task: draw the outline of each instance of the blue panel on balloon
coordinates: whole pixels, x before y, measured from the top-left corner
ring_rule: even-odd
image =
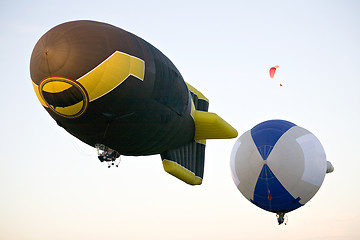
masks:
[[[251,129],[251,134],[255,144],[257,147],[263,159],[266,160],[269,155],[270,154],[272,149],[281,136],[292,127],[297,125],[290,122],[283,120],[271,120],[260,123]]]
[[[273,212],[288,212],[293,210],[303,205],[299,203],[300,198],[295,199],[283,186],[276,177],[268,166],[264,165],[260,173],[258,180],[256,184],[253,198],[252,202],[261,208]]]

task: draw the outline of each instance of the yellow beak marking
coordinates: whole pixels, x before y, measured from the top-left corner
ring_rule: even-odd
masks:
[[[88,101],[91,102],[105,95],[114,89],[126,80],[131,75],[142,81],[144,80],[145,72],[145,62],[141,59],[119,51],[117,51],[93,69],[72,83],[72,81],[64,78],[55,76],[46,78],[39,83],[39,86],[32,82],[35,93],[40,102],[43,106],[52,108],[50,104],[46,101],[43,95],[43,92],[52,93],[59,93],[68,89],[72,86],[76,86],[80,89],[85,90],[84,96],[87,95]],[[74,117],[80,115],[78,114],[86,109],[78,110],[74,110],[79,108],[78,103],[71,112],[78,112],[78,113],[74,115],[66,112],[67,111],[62,112],[58,107],[55,112],[63,116]]]
[[[142,81],[144,80],[145,70],[145,62],[138,58],[127,54],[122,52],[116,51],[107,59],[92,70],[77,80],[86,90],[88,93],[90,102],[99,98],[103,96],[115,88],[127,79],[131,75],[137,78]]]

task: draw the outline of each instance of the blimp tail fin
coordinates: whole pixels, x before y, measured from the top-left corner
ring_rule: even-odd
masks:
[[[163,166],[166,172],[189,184],[194,185],[200,185],[202,181],[204,169],[205,151],[206,140],[194,140],[187,144],[176,149],[166,151],[166,152],[161,155],[163,162]],[[199,91],[190,85],[191,84],[186,83],[190,93],[193,101],[192,108],[192,114],[194,118],[196,111],[208,112],[209,100]]]
[[[195,125],[195,133],[194,140],[211,139],[224,139],[233,138],[237,137],[238,133],[236,129],[235,129],[229,124],[215,113],[209,112],[200,111],[196,110],[194,115]]]
[[[183,146],[173,150],[169,150],[161,154],[164,170],[170,174],[183,181],[191,185],[201,185],[202,181],[204,169],[205,149],[205,144],[193,141]]]
[[[186,83],[191,93],[195,107],[195,110],[191,112],[195,122],[195,134],[194,139],[197,141],[207,139],[222,139],[233,138],[237,137],[238,133],[234,128],[223,119],[215,113],[208,112],[209,100],[199,91],[192,86],[190,84]]]
[[[186,83],[192,98],[193,102],[191,114],[194,119],[195,125],[195,133],[194,140],[186,145],[173,150],[169,150],[162,154],[161,155],[165,171],[185,182],[192,185],[200,185],[202,182],[204,167],[206,139],[214,139],[233,138],[237,136],[237,131],[229,124],[215,113],[208,112],[209,100],[199,91],[187,83]]]

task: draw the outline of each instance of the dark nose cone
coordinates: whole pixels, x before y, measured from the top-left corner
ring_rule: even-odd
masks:
[[[71,45],[68,44],[68,39],[64,38],[62,34],[57,31],[51,31],[46,34],[39,40],[34,49],[32,54],[30,68],[32,79],[41,79],[43,78],[59,72],[59,70],[63,69],[65,65],[69,58],[71,50]]]
[[[50,76],[57,76],[64,77],[75,80],[87,73],[111,55],[115,50],[111,43],[117,28],[108,24],[91,21],[75,21],[59,25],[53,28],[43,35],[37,43],[32,53],[30,64],[30,72],[33,82],[38,85],[41,80]]]

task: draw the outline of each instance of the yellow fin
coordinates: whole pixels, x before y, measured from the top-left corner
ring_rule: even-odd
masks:
[[[229,124],[215,113],[208,112],[196,110],[194,115],[195,125],[195,135],[194,140],[209,139],[222,139],[233,138],[237,137],[238,133],[236,129],[235,129]]]
[[[208,102],[209,100],[199,91],[191,85],[189,83],[185,82],[189,90],[198,96],[199,99],[202,99]]]
[[[189,184],[194,185],[200,185],[202,182],[202,178],[199,177],[194,174],[194,173],[180,165],[175,162],[165,159],[163,161],[163,166],[165,171],[179,179]]]

